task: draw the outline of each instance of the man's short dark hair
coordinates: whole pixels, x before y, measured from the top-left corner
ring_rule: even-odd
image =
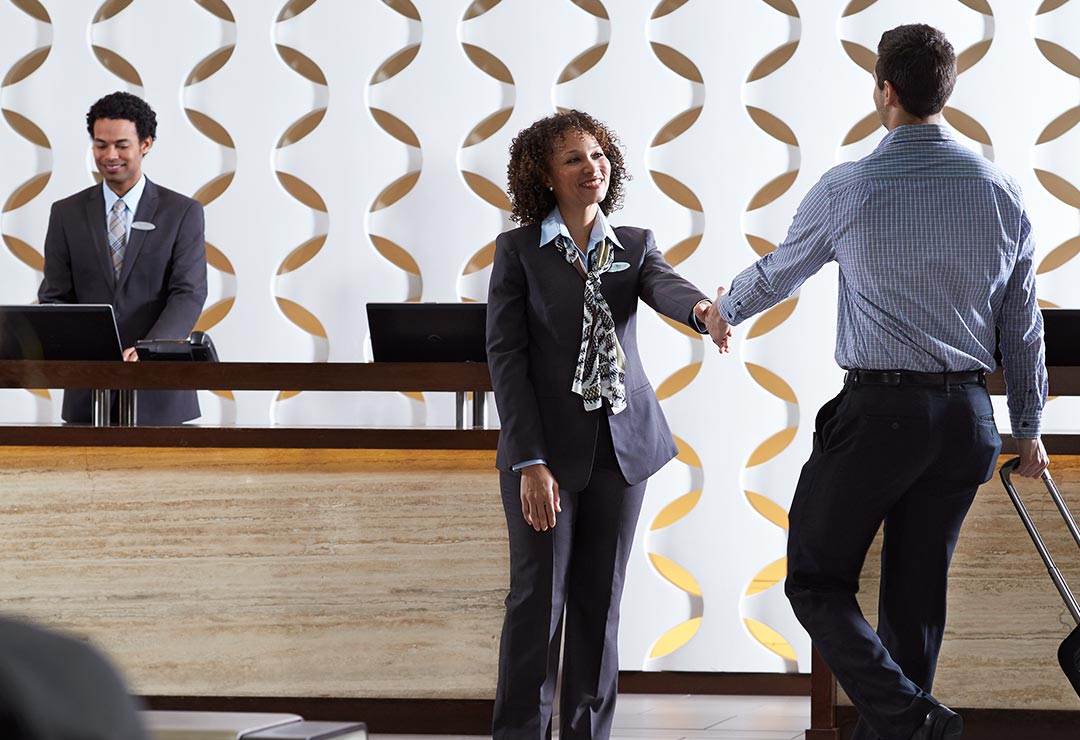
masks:
[[[86,116],[88,133],[94,137],[94,123],[100,119],[128,120],[134,122],[140,142],[149,139],[156,139],[156,115],[150,106],[143,100],[137,96],[126,92],[118,91],[101,98],[91,106]]]
[[[941,31],[925,24],[901,25],[884,33],[878,45],[878,56],[875,69],[879,89],[883,88],[886,81],[892,84],[905,111],[916,118],[926,118],[940,112],[954,89],[956,78],[956,57],[953,47]]]

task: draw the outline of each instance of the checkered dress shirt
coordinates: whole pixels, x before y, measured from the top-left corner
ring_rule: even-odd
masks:
[[[930,123],[895,127],[867,158],[833,168],[806,194],[780,247],[739,274],[718,306],[726,321],[734,325],[788,297],[827,262],[835,260],[839,266],[836,362],[843,368],[945,372],[994,369],[998,332],[1013,434],[1017,438],[1036,438],[1047,394],[1042,325],[1035,294],[1034,243],[1018,184],[993,164],[955,141],[944,127]]]

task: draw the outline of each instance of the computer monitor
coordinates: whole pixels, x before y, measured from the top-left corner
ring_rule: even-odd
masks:
[[[0,360],[122,360],[122,350],[112,306],[105,304],[48,304],[34,305],[0,306]]]
[[[374,359],[378,362],[486,362],[486,303],[370,303],[366,305]]]
[[[1046,365],[1051,366],[1080,366],[1080,309],[1051,308],[1042,310],[1044,325],[1046,352]]]

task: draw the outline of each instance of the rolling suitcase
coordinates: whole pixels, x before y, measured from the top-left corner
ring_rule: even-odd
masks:
[[[1004,464],[1000,471],[1001,480],[1031,538],[1044,562],[1053,581],[1077,625],[1059,646],[1058,655],[1059,664],[1078,696],[1080,696],[1080,606],[1061,574],[1037,530],[1011,480],[1011,474],[1020,462],[1020,458],[1013,458]],[[1080,528],[1077,524],[1048,471],[1042,474],[1042,479],[1050,495],[1063,518],[1074,540],[1080,547]]]

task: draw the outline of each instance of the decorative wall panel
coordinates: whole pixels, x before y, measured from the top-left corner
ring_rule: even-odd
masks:
[[[827,168],[868,154],[882,137],[871,99],[874,52],[882,30],[920,20],[943,28],[960,54],[960,78],[945,117],[963,143],[1004,166],[1023,186],[1038,243],[1038,288],[1044,305],[1077,307],[1080,238],[1080,0],[277,0],[8,0],[0,3],[0,155],[1,303],[32,303],[41,278],[42,246],[51,202],[95,183],[83,117],[91,101],[118,88],[145,96],[159,115],[159,139],[144,164],[149,177],[206,205],[210,292],[199,327],[211,332],[224,360],[363,361],[371,358],[364,304],[374,301],[483,301],[496,234],[511,227],[505,189],[507,148],[518,130],[561,107],[584,108],[620,133],[633,179],[616,223],[649,226],[668,259],[709,294],[782,240],[799,201]],[[621,660],[627,670],[807,671],[810,647],[782,595],[787,512],[818,407],[840,387],[833,358],[836,270],[828,266],[791,298],[737,329],[734,352],[722,357],[695,334],[645,309],[639,322],[646,366],[679,443],[680,455],[650,482],[624,600]],[[454,410],[446,395],[234,392],[201,393],[205,423],[447,425]],[[0,391],[0,418],[10,423],[58,419],[59,391]],[[1047,430],[1076,431],[1077,401],[1056,398],[1047,411]]]

